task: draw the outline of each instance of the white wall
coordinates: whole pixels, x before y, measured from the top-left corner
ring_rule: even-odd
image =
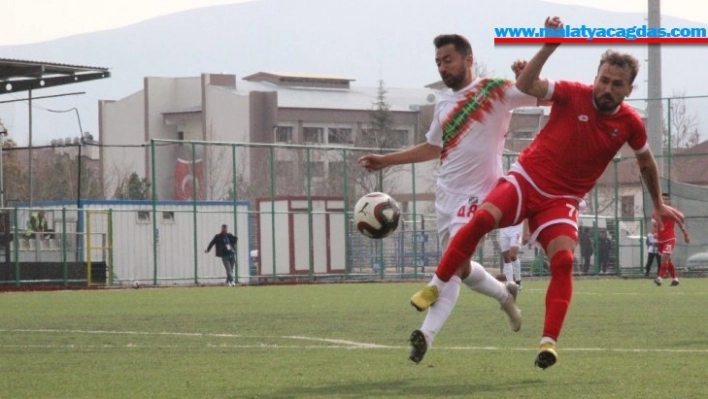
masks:
[[[135,171],[139,176],[144,177],[147,169],[146,164],[145,149],[130,147],[114,147],[120,145],[132,145],[145,142],[144,119],[144,98],[141,91],[117,101],[101,101],[99,105],[102,118],[101,121],[99,141],[103,146],[101,155],[103,166],[104,195],[109,198],[113,195],[117,186],[123,178],[128,176]]]
[[[313,273],[320,274],[343,272],[346,265],[346,240],[344,229],[343,200],[312,198],[312,232],[309,227],[308,199],[298,198],[296,199],[278,199],[273,202],[267,200],[259,202],[259,236],[261,264],[260,274],[266,277],[272,275],[275,268],[275,274],[307,274],[310,270],[310,235],[312,235],[312,246],[313,250],[312,269]],[[271,203],[275,206],[275,229],[272,224]],[[275,253],[275,267],[274,264],[273,253]],[[275,240],[275,249],[272,247]]]
[[[203,253],[214,235],[220,232],[221,225],[225,223],[230,226],[229,230],[238,237],[237,250],[237,258],[239,282],[244,283],[249,282],[249,246],[248,207],[243,203],[238,203],[235,229],[233,204],[201,204],[197,206],[196,221],[192,203],[168,202],[157,206],[157,221],[156,226],[159,232],[159,240],[157,244],[157,260],[155,256],[153,234],[152,207],[149,202],[138,204],[131,202],[108,201],[102,204],[94,204],[86,206],[92,224],[91,229],[94,234],[108,233],[107,223],[98,211],[112,209],[113,255],[113,268],[115,277],[120,282],[129,282],[136,280],[150,284],[156,276],[160,285],[201,283],[219,283],[225,281],[225,272],[221,260],[215,256],[214,247],[209,254]],[[148,211],[150,220],[138,220],[138,211]],[[165,220],[162,212],[174,212],[174,220]]]

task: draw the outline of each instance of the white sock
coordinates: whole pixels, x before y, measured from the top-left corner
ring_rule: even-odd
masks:
[[[458,298],[460,289],[461,281],[458,276],[453,276],[447,284],[442,289],[439,294],[438,300],[429,308],[421,328],[421,330],[425,335],[428,341],[427,342],[430,348],[436,335],[440,330],[453,310]]]
[[[515,281],[512,263],[504,263],[503,268],[503,273],[505,276],[507,281]]]
[[[512,262],[513,268],[514,280],[512,281],[521,281],[521,264],[519,259],[517,258],[516,260]]]
[[[540,344],[542,345],[545,343],[550,343],[555,346],[557,341],[549,337],[542,337]]]
[[[444,287],[447,283],[439,279],[437,275],[433,273],[433,277],[431,280],[428,284],[428,286],[433,286],[433,285],[437,287],[439,293],[443,291]]]
[[[501,303],[504,303],[507,299],[509,294],[505,285],[490,274],[477,262],[470,262],[471,272],[467,278],[461,281],[471,289],[475,291],[496,299]]]

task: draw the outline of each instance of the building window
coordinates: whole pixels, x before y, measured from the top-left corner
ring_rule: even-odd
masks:
[[[378,148],[400,148],[407,147],[409,141],[408,139],[409,131],[403,129],[380,131],[369,129],[363,129],[361,136],[361,143],[363,147]]]
[[[291,143],[293,140],[293,127],[289,126],[277,126],[275,130],[275,143]]]
[[[328,128],[328,144],[352,144],[354,143],[353,139],[352,128]]]
[[[621,196],[620,200],[621,206],[621,218],[634,218],[634,195],[628,195],[626,196]]]
[[[150,221],[150,211],[137,211],[137,219],[138,223],[149,223]]]
[[[166,211],[162,212],[162,222],[165,223],[174,223],[175,219],[175,216],[173,211]]]
[[[320,144],[324,143],[324,129],[320,127],[303,127],[303,139],[305,143],[313,143]]]
[[[511,137],[507,137],[507,139],[512,138],[510,139],[529,140],[533,139],[534,135],[534,131],[515,130],[517,131],[512,131],[508,132],[511,133]]]

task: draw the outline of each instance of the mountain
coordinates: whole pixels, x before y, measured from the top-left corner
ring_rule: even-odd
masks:
[[[376,86],[379,78],[389,87],[420,87],[439,80],[434,63],[433,37],[441,33],[462,33],[472,41],[476,59],[500,76],[511,77],[509,66],[515,59],[531,57],[538,49],[537,45],[493,46],[494,27],[540,27],[547,15],[560,15],[567,24],[597,27],[622,27],[645,24],[645,16],[638,13],[617,13],[576,6],[565,6],[538,0],[502,0],[473,2],[465,0],[258,0],[250,2],[196,9],[157,18],[123,28],[78,35],[35,44],[0,47],[0,57],[105,67],[111,68],[111,79],[35,91],[34,96],[83,91],[87,94],[35,101],[33,113],[33,144],[47,144],[52,138],[75,136],[80,132],[75,112],[57,113],[46,111],[79,108],[82,129],[97,134],[97,100],[122,98],[141,89],[144,76],[195,76],[204,72],[235,73],[239,78],[261,71],[303,72],[342,75],[356,79],[353,85]],[[701,69],[708,63],[708,48],[698,45],[663,46],[663,75],[664,97],[678,90],[688,95],[708,94],[708,84]],[[600,55],[607,45],[563,45],[544,68],[543,76],[592,82]],[[28,115],[26,103],[0,104],[0,114],[14,139],[23,144],[27,143]],[[645,64],[635,83],[634,98],[646,97],[645,81],[646,68]],[[671,27],[708,27],[666,16],[661,25]],[[619,49],[633,54],[644,62],[647,48],[641,45],[620,45]],[[24,93],[1,96],[0,101],[24,97]],[[689,105],[708,104],[708,99],[689,101]]]

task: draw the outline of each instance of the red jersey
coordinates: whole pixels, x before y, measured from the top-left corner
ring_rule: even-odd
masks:
[[[625,142],[637,153],[648,149],[646,132],[640,116],[629,106],[623,102],[613,115],[603,115],[596,110],[593,99],[593,86],[574,82],[558,81],[549,83],[549,92],[553,103],[547,123],[532,142],[520,155],[518,162],[541,191],[553,195],[572,195],[582,198],[590,191]]]
[[[663,229],[659,230],[657,234],[657,240],[659,243],[671,240],[675,240],[676,236],[675,231],[675,220],[668,217],[662,217],[661,220],[663,224]],[[656,214],[651,217],[656,221]]]

